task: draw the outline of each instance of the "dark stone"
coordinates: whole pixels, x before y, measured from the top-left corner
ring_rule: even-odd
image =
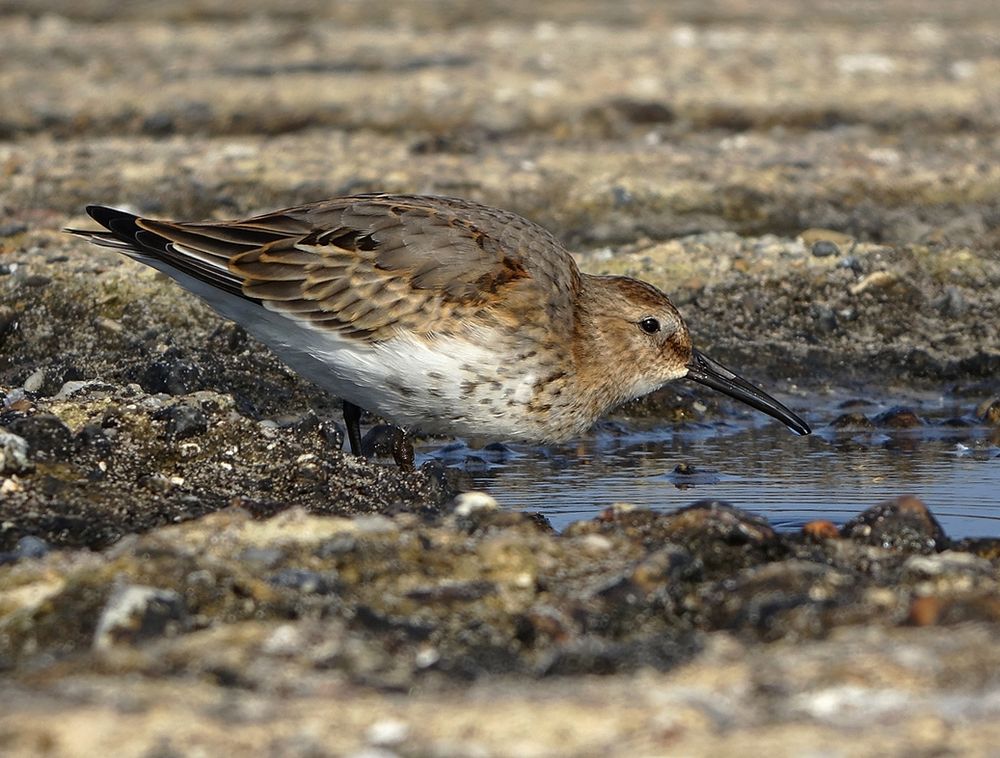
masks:
[[[817,240],[812,246],[811,251],[813,256],[818,257],[828,257],[840,254],[840,250],[837,244],[828,240]]]
[[[184,630],[187,623],[186,607],[180,595],[175,591],[140,585],[128,585],[117,588],[107,602],[98,620],[94,640],[95,647],[104,649],[123,644],[134,645],[160,637],[176,634]]]
[[[41,460],[67,460],[72,454],[75,448],[72,432],[58,417],[48,414],[40,414],[15,420],[8,424],[8,429],[25,440],[28,444],[31,455]]]
[[[838,319],[836,314],[833,309],[823,304],[815,303],[810,306],[810,314],[813,318],[819,331],[825,333],[829,333],[835,331],[838,326]]]
[[[149,366],[139,379],[139,384],[149,393],[166,393],[172,395],[181,395],[193,392],[202,387],[202,378],[200,368],[194,363],[166,354],[159,360]]]
[[[24,232],[28,230],[28,224],[21,222],[8,222],[10,223],[0,224],[0,237],[11,237]]]
[[[182,439],[202,434],[208,430],[208,418],[200,408],[184,404],[177,404],[164,409],[154,414],[154,419],[166,421],[166,434],[174,439]]]
[[[403,431],[398,427],[385,424],[379,424],[369,429],[362,439],[362,456],[369,458],[385,458],[392,457],[394,449],[399,443],[399,437],[405,436]]]
[[[105,457],[111,454],[113,449],[111,441],[100,424],[92,423],[83,427],[76,435],[76,441],[80,450],[92,450],[101,457]]]
[[[842,536],[864,543],[902,551],[927,554],[946,549],[950,542],[941,526],[922,501],[912,496],[901,496],[868,509],[846,523],[841,530]]]
[[[841,414],[830,423],[830,428],[842,431],[868,431],[874,429],[874,425],[864,414],[855,412]]]
[[[32,535],[26,535],[18,540],[13,551],[0,552],[0,565],[15,563],[24,559],[38,559],[44,557],[51,549],[50,545],[44,540]]]
[[[910,409],[902,407],[895,407],[875,417],[874,421],[876,425],[884,427],[895,428],[911,428],[924,425],[923,422],[915,412]]]
[[[43,275],[33,274],[35,275],[28,275],[20,281],[23,286],[34,288],[38,288],[46,286],[51,282],[51,278]]]
[[[15,551],[21,558],[32,559],[37,559],[45,556],[51,549],[50,545],[44,540],[32,535],[27,535],[18,540]]]

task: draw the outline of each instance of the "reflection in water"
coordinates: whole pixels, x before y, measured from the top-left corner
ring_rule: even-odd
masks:
[[[421,452],[466,470],[476,487],[490,492],[506,507],[543,512],[558,530],[575,520],[591,518],[613,502],[625,502],[669,511],[701,499],[719,499],[764,516],[781,529],[792,530],[813,519],[828,519],[840,524],[873,504],[903,494],[914,494],[924,500],[951,537],[1000,536],[1000,445],[997,430],[968,419],[956,419],[955,408],[937,407],[918,411],[929,423],[910,429],[880,428],[864,431],[836,431],[825,425],[839,413],[831,408],[809,437],[795,437],[779,424],[750,419],[740,425],[670,425],[664,428],[610,422],[596,428],[590,436],[573,444],[538,448],[493,446],[477,451],[460,444],[441,449],[428,446]]]

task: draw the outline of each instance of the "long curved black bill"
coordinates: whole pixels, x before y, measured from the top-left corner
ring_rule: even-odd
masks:
[[[692,350],[692,360],[688,365],[688,378],[722,392],[755,408],[781,421],[792,430],[801,435],[811,434],[811,429],[803,420],[782,404],[717,362],[697,350]]]

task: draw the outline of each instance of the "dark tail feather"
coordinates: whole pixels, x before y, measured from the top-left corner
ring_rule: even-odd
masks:
[[[87,213],[108,231],[81,230],[68,228],[64,231],[85,238],[96,244],[128,252],[158,256],[164,253],[169,242],[166,238],[143,229],[137,224],[138,216],[124,211],[104,206],[92,205],[86,207]]]
[[[86,207],[87,213],[108,231],[68,229],[63,230],[86,239],[97,245],[117,250],[130,257],[174,276],[174,271],[184,273],[234,295],[252,300],[243,293],[241,280],[227,271],[224,265],[214,266],[196,256],[180,254],[175,250],[171,240],[139,225],[140,217],[124,211],[104,206],[92,205]]]

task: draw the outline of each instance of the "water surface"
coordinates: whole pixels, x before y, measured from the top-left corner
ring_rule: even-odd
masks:
[[[495,446],[476,451],[459,444],[421,452],[466,469],[476,487],[489,492],[505,507],[543,512],[558,530],[575,520],[592,518],[613,503],[622,502],[670,511],[703,499],[722,500],[764,516],[779,529],[794,530],[810,520],[827,519],[839,525],[868,507],[901,494],[915,494],[927,504],[951,537],[1000,536],[1000,429],[982,424],[970,414],[975,402],[925,396],[907,403],[926,423],[913,428],[878,427],[867,431],[840,431],[828,425],[848,407],[873,419],[891,403],[831,401],[808,417],[815,433],[799,438],[768,418],[734,411],[725,423],[673,425],[650,419],[631,421],[626,417],[601,424],[589,436],[572,444],[546,447]]]

